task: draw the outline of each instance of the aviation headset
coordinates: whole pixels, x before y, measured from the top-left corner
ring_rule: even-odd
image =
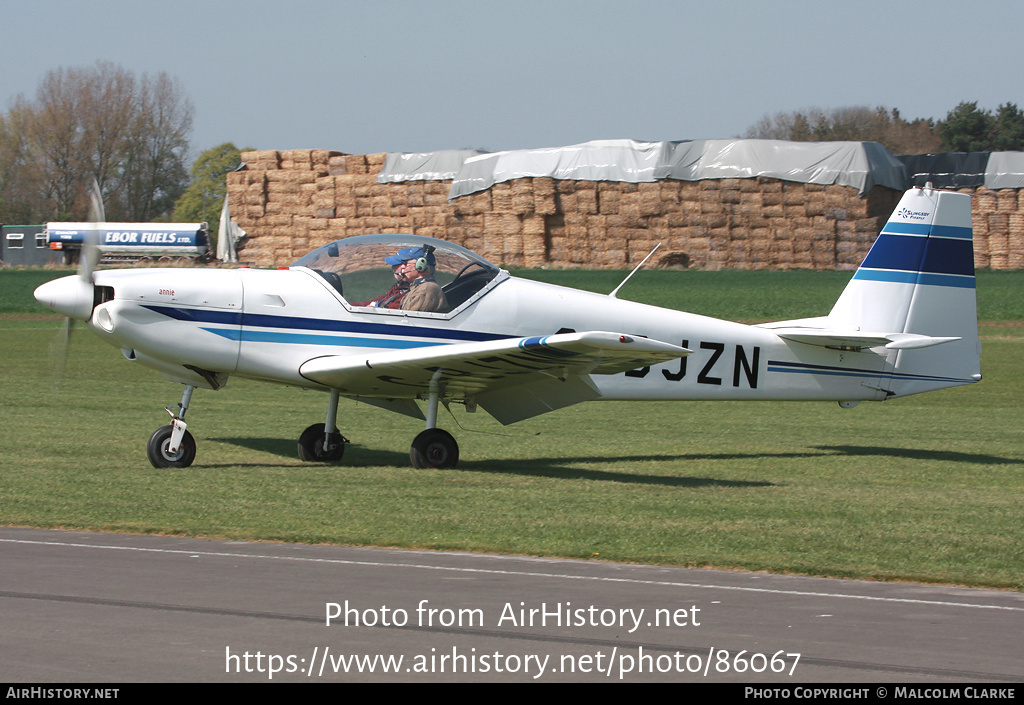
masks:
[[[417,272],[426,272],[431,266],[429,262],[429,259],[436,248],[428,244],[424,244],[423,248],[424,254],[416,260],[414,265]]]

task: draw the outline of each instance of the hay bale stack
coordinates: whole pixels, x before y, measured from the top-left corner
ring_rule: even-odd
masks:
[[[626,268],[641,260],[660,241],[663,247],[649,266],[719,268],[854,268],[859,264],[903,194],[877,186],[862,199],[852,187],[795,183],[765,178],[633,183],[554,180],[549,177],[525,178],[494,184],[490,189],[448,201],[451,181],[416,181],[380,184],[376,181],[386,154],[353,155],[323,150],[266,150],[243,153],[246,169],[228,175],[228,194],[234,219],[251,235],[248,250],[260,267],[287,263],[309,249],[343,237],[380,232],[403,232],[449,240],[469,247],[499,264],[511,266],[573,266]],[[999,268],[1024,268],[1024,203],[1016,190],[993,191],[967,188],[974,196],[975,266]]]

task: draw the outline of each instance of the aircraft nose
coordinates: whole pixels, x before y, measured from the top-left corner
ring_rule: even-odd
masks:
[[[78,276],[67,276],[46,283],[38,287],[34,292],[34,297],[43,305],[58,313],[70,318],[85,321],[91,318],[94,300],[94,292],[93,285]]]

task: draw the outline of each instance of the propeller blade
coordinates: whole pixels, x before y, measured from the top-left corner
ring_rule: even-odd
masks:
[[[59,330],[50,347],[50,365],[56,387],[60,387],[65,376],[69,351],[70,340],[73,327],[73,318],[65,318],[64,323]]]
[[[93,223],[93,229],[85,234],[80,255],[78,275],[84,281],[92,284],[92,274],[95,270],[100,259],[99,236],[96,224],[105,222],[105,211],[101,191],[97,181],[94,177],[89,190],[90,205],[89,221]]]

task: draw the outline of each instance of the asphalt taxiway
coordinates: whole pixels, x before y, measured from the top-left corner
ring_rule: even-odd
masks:
[[[4,637],[0,681],[10,683],[433,681],[666,681],[795,684],[834,682],[1020,683],[1024,675],[1024,595],[1016,592],[524,557],[210,540],[0,527],[0,616]]]

